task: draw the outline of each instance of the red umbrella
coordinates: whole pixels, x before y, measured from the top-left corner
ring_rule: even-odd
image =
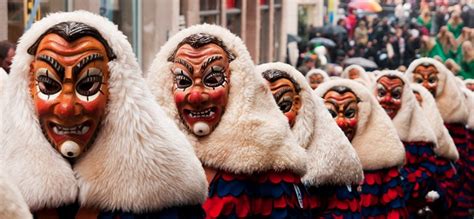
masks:
[[[370,12],[378,12],[382,11],[382,8],[379,3],[373,0],[354,0],[348,4],[350,8],[358,9]]]

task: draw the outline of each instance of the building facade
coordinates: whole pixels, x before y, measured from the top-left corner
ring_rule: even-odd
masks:
[[[203,23],[209,23],[223,26],[242,38],[246,44],[255,63],[262,63],[274,61],[285,61],[286,57],[287,34],[297,34],[298,16],[298,4],[316,6],[323,1],[313,0],[302,0],[298,1],[290,0],[0,0],[0,40],[7,39],[12,42],[16,42],[23,33],[34,21],[51,13],[63,11],[85,10],[100,14],[108,18],[118,25],[119,29],[127,36],[144,70],[148,68],[155,55],[166,40],[181,29],[193,25]],[[319,22],[315,13],[311,22]]]

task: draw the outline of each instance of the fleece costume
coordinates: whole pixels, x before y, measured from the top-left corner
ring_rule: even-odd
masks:
[[[364,68],[358,65],[354,64],[345,68],[341,75],[341,78],[347,79],[351,79],[349,77],[349,72],[353,69],[359,70],[358,71],[359,73],[359,77],[354,79],[352,79],[360,83],[369,88],[372,84],[372,81],[368,73],[369,72],[366,72]]]
[[[435,98],[437,107],[444,121],[444,123],[455,143],[460,156],[460,158],[456,164],[457,170],[460,178],[458,181],[460,186],[466,182],[466,170],[471,167],[467,167],[468,159],[467,130],[465,127],[468,117],[468,109],[467,109],[464,96],[461,91],[457,86],[455,77],[443,64],[436,60],[431,58],[420,58],[411,63],[406,72],[406,77],[412,82],[414,82],[413,71],[420,65],[424,63],[432,65],[438,70],[438,84]],[[465,202],[465,194],[462,188],[460,188],[457,196],[458,200],[455,202],[459,204],[452,213],[452,217],[457,217],[464,218],[469,216],[468,207],[463,205]]]
[[[257,66],[257,72],[261,74],[266,71],[274,69],[286,72],[298,84],[301,89],[299,93],[302,105],[298,112],[295,123],[291,130],[296,137],[300,146],[306,150],[307,157],[307,172],[303,179],[311,194],[311,206],[313,218],[333,218],[342,217],[347,218],[356,217],[360,217],[359,197],[355,186],[363,179],[362,165],[354,149],[335,122],[326,108],[321,98],[315,95],[302,74],[293,67],[287,64],[281,63],[268,63]]]
[[[322,98],[331,88],[338,86],[344,86],[350,88],[360,100],[358,104],[359,109],[358,114],[359,119],[355,135],[351,142],[357,153],[362,164],[364,172],[364,181],[360,184],[361,207],[362,217],[367,218],[398,218],[407,216],[403,194],[402,184],[398,168],[402,166],[405,158],[405,152],[396,130],[388,116],[368,89],[359,83],[351,80],[343,79],[326,82],[316,89],[316,94]]]
[[[433,204],[424,199],[428,192],[433,191],[444,194],[444,192],[438,192],[439,189],[435,179],[437,170],[436,165],[436,158],[434,150],[436,143],[436,135],[430,127],[430,124],[425,116],[414,95],[409,82],[403,74],[397,71],[383,71],[377,76],[375,85],[383,77],[395,78],[400,79],[403,83],[401,102],[401,106],[392,121],[405,148],[406,156],[406,161],[400,172],[404,179],[404,186],[405,198],[410,217],[416,217],[419,210],[427,206]],[[372,90],[376,96],[378,87],[374,86]],[[443,198],[441,203],[444,203]]]
[[[4,86],[5,98],[1,104],[3,116],[3,135],[0,142],[3,148],[1,160],[13,182],[17,185],[32,212],[49,209],[61,218],[73,218],[79,207],[94,209],[96,218],[133,218],[142,216],[155,217],[198,217],[203,214],[200,204],[204,201],[206,192],[206,182],[204,172],[199,161],[193,152],[192,146],[154,100],[142,76],[141,71],[129,43],[116,26],[105,18],[85,11],[77,11],[69,13],[55,13],[35,23],[21,38],[17,49],[8,83]],[[44,32],[56,24],[68,21],[80,22],[97,29],[113,50],[117,58],[108,63],[110,74],[108,81],[109,85],[109,98],[102,123],[95,140],[86,152],[79,157],[74,163],[70,163],[57,152],[42,132],[29,90],[30,64],[34,57],[26,51],[38,38]]]
[[[208,218],[227,217],[295,217],[308,218],[309,208],[309,199],[300,178],[305,172],[305,152],[298,144],[290,131],[286,117],[278,109],[270,91],[266,86],[264,80],[255,71],[255,67],[245,46],[241,39],[222,27],[204,24],[191,27],[181,31],[168,40],[157,55],[147,74],[147,79],[158,102],[164,106],[167,113],[183,131],[192,143],[197,155],[205,167],[215,170],[216,174],[209,183],[209,189],[208,198],[203,205]],[[187,37],[199,33],[204,33],[217,37],[236,56],[234,60],[230,62],[230,88],[228,101],[219,123],[211,133],[204,137],[198,137],[191,132],[181,119],[174,101],[172,88],[174,83],[174,76],[170,69],[173,63],[167,60],[177,48],[178,44]]]

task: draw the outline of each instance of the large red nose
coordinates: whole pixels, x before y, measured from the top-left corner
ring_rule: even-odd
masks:
[[[192,104],[202,104],[208,101],[208,95],[203,92],[199,89],[193,89],[188,96],[188,102]]]
[[[347,125],[347,124],[344,118],[342,117],[337,117],[336,121],[337,125],[341,128],[345,128]]]
[[[76,106],[76,102],[74,97],[71,95],[66,95],[61,98],[60,99],[59,103],[54,107],[54,113],[59,117],[64,119],[73,117],[79,114],[80,112],[79,106]]]

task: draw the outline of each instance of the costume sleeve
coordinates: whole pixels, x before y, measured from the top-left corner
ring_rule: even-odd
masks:
[[[300,176],[290,172],[279,172],[271,171],[267,173],[260,175],[253,184],[254,186],[252,197],[252,216],[259,218],[263,217],[278,218],[311,218],[310,203],[310,199],[309,194],[300,179]]]
[[[204,203],[203,208],[206,213],[206,218],[225,218],[250,217],[250,207],[251,205],[249,195],[250,191],[248,177],[221,172],[218,172],[210,184],[208,197]]]
[[[469,217],[469,191],[472,185],[468,185],[470,168],[469,163],[468,134],[467,130],[464,124],[458,123],[446,123],[445,125],[454,141],[454,142],[459,153],[459,158],[455,165],[459,178],[456,183],[457,183],[454,193],[455,193],[454,199],[454,204],[451,216],[454,217]]]
[[[407,213],[403,196],[403,192],[401,178],[397,167],[392,167],[392,168],[368,171],[364,171],[365,177],[361,187],[361,212],[363,218],[407,218]]]
[[[333,186],[331,187],[327,187],[322,190],[327,198],[327,206],[323,213],[322,218],[328,218],[326,219],[335,218],[361,218],[360,207],[360,199],[359,195],[357,191],[357,187],[347,186]]]
[[[416,214],[417,211],[431,204],[426,201],[425,196],[431,191],[435,191],[439,194],[445,194],[438,191],[439,187],[435,178],[437,169],[436,164],[436,157],[433,148],[433,144],[424,142],[404,142],[406,154],[406,162],[400,171],[403,181],[404,198],[405,198],[407,208],[410,214]]]

